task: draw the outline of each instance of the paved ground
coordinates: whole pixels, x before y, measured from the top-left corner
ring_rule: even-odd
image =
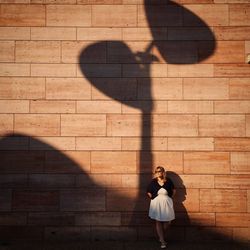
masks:
[[[44,242],[17,242],[13,243],[3,242],[0,243],[0,250],[155,250],[160,249],[160,243],[153,241],[138,241],[134,242],[114,241],[107,241],[89,242],[84,241],[80,242]],[[168,243],[167,249],[172,250],[234,250],[250,250],[250,245],[242,244],[231,243],[205,242],[201,243],[191,242],[172,242],[174,241]]]

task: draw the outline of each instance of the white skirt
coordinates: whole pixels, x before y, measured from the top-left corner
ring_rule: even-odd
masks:
[[[173,200],[167,194],[167,190],[166,190],[163,188],[161,188],[158,192],[158,196],[156,197],[150,202],[149,215],[150,218],[159,221],[171,221],[175,219],[175,215],[173,205]]]

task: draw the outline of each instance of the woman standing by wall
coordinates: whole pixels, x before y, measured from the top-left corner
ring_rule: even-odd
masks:
[[[172,199],[175,194],[176,190],[175,191],[174,185],[171,179],[167,177],[166,172],[164,168],[158,165],[155,170],[155,178],[153,178],[147,189],[147,194],[151,200],[149,210],[149,218],[156,220],[156,230],[160,240],[161,244],[161,248],[166,248],[166,243],[164,237],[165,232],[167,228],[171,221],[175,219],[175,215],[173,205],[173,201]]]

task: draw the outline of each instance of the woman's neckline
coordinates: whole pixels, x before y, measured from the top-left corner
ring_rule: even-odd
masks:
[[[166,182],[167,181],[163,181],[161,185],[157,179],[156,180],[159,186],[163,187]]]

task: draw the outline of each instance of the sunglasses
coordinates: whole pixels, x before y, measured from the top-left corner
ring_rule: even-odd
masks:
[[[162,173],[162,171],[160,170],[156,171],[154,172],[156,173]]]

